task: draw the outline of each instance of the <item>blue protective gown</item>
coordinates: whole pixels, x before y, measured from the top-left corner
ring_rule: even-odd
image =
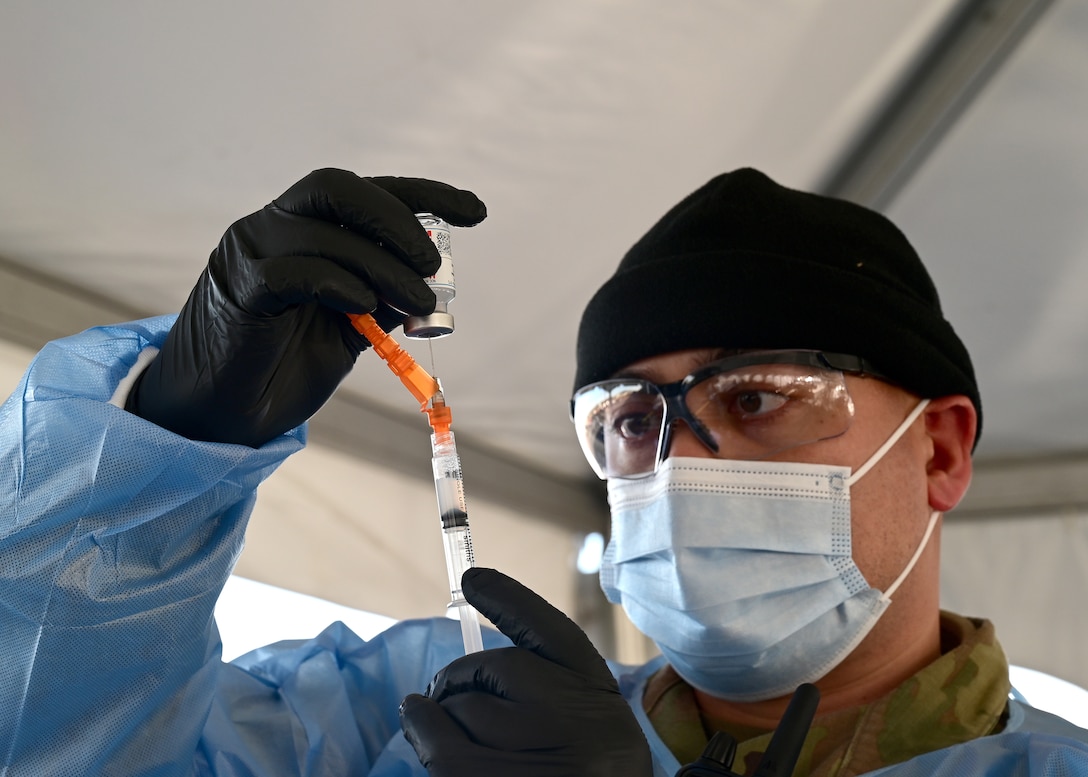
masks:
[[[108,403],[142,349],[161,343],[173,319],[164,317],[93,330],[47,345],[0,412],[0,739],[0,777],[87,775],[345,775],[383,777],[424,773],[399,728],[397,708],[406,693],[422,691],[437,670],[462,653],[459,624],[442,618],[401,623],[365,642],[338,623],[311,640],[272,645],[224,665],[212,611],[240,551],[257,485],[305,442],[305,429],[297,429],[259,449],[185,440]],[[1016,703],[1006,733],[924,756],[881,772],[894,775],[975,774],[1088,775],[1088,732]],[[655,735],[636,701],[654,664],[632,670],[616,668],[623,691],[647,731],[660,775],[671,775],[679,765]],[[508,644],[503,636],[487,631],[485,646]]]

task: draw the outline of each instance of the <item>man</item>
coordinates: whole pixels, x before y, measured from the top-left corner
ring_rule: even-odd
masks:
[[[736,772],[752,768],[796,685],[815,681],[824,701],[801,754],[798,774],[854,774],[902,763],[896,774],[979,773],[1017,766],[1038,774],[1088,771],[1085,731],[1007,700],[1007,667],[987,623],[938,613],[936,587],[940,517],[966,489],[981,407],[969,359],[941,312],[932,285],[906,240],[882,217],[852,205],[784,189],[753,170],[722,175],[677,206],[637,244],[588,307],[580,330],[573,418],[592,467],[608,480],[614,527],[601,583],[664,652],[647,667],[610,670],[575,625],[529,591],[492,570],[469,570],[465,594],[510,640],[489,631],[484,652],[461,657],[457,625],[443,619],[403,623],[367,644],[337,625],[310,641],[276,646],[228,666],[220,663],[212,608],[240,548],[257,484],[306,439],[303,423],[331,394],[367,344],[343,314],[373,311],[387,329],[435,304],[422,279],[439,260],[412,213],[429,210],[462,227],[482,220],[485,207],[474,195],[429,180],[359,177],[324,169],[228,229],[180,315],[89,331],[46,347],[0,413],[0,456],[9,478],[0,513],[0,618],[6,660],[0,673],[0,748],[7,777],[31,774],[408,774],[457,775],[671,775],[720,729],[740,742]]]

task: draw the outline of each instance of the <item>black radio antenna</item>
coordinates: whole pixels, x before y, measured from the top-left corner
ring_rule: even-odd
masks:
[[[819,703],[820,694],[815,685],[807,683],[800,685],[793,695],[752,777],[791,777]],[[741,777],[731,770],[736,750],[736,742],[728,733],[717,731],[700,757],[696,761],[683,766],[674,777]]]
[[[758,766],[752,777],[791,777],[816,711],[820,698],[819,691],[814,684],[806,683],[798,687],[772,736],[769,744]]]

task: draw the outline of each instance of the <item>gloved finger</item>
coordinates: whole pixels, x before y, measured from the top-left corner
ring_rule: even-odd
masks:
[[[371,314],[382,330],[388,333],[392,331],[402,324],[406,317],[405,313],[379,299],[379,304],[371,313]]]
[[[440,707],[451,721],[466,731],[473,741],[483,747],[507,751],[553,749],[560,749],[582,739],[585,735],[586,720],[580,717],[562,714],[555,707],[543,704],[527,704],[480,693],[469,692],[450,697],[440,702]]]
[[[350,231],[366,236],[399,256],[415,269],[422,266],[430,267],[422,274],[431,274],[439,267],[440,259],[437,250],[418,221],[411,207],[370,179],[360,177],[349,171],[328,168],[315,171],[302,179],[273,201],[272,206],[290,214],[345,227]]]
[[[462,578],[462,588],[465,598],[517,646],[526,649],[548,660],[587,676],[615,683],[604,660],[579,626],[537,594],[513,579],[493,569],[474,567],[465,571]]]
[[[405,736],[431,777],[484,777],[490,775],[520,775],[524,777],[548,777],[560,775],[598,773],[580,750],[570,751],[571,734],[557,737],[549,733],[545,740],[532,735],[539,729],[539,719],[521,715],[516,723],[508,728],[498,716],[499,710],[485,714],[488,721],[485,727],[474,727],[471,733],[465,729],[439,704],[418,695],[409,695],[402,703],[400,709],[400,723]],[[641,774],[645,772],[624,770],[623,774]],[[608,755],[609,761],[614,762],[622,760]]]
[[[255,264],[245,278],[244,288],[240,279],[236,281],[235,295],[247,311],[260,315],[274,315],[293,305],[316,302],[340,312],[367,313],[377,308],[380,300],[371,283],[332,262],[319,257],[285,256],[269,258]],[[382,282],[382,293],[388,302],[410,314],[427,315],[435,309],[435,296],[430,291],[421,298],[416,292],[416,285],[427,285],[406,270],[404,274],[392,273],[393,278]]]
[[[436,674],[427,691],[428,698],[440,701],[457,694],[477,691],[512,700],[531,704],[552,701],[558,696],[583,694],[590,690],[612,690],[611,674],[607,683],[548,660],[530,651],[517,648],[501,648],[467,655],[454,660]]]
[[[246,279],[251,288],[236,291],[236,295],[244,304],[248,312],[259,315],[275,315],[292,306],[314,302],[334,310],[347,313],[369,313],[378,306],[378,298],[373,289],[365,282],[331,262],[313,257],[286,256],[264,259]]]
[[[456,752],[457,761],[464,766],[489,767],[465,772],[476,777],[481,774],[544,775],[598,774],[647,775],[652,773],[648,743],[628,704],[617,692],[606,697],[585,694],[560,700],[558,704],[522,704],[480,693],[459,694],[440,703],[442,711],[464,731],[465,738],[478,746],[472,752]],[[512,771],[494,771],[499,764],[510,764]],[[453,756],[453,748],[443,748]],[[468,758],[478,759],[473,765]]]
[[[467,757],[467,753],[476,747],[469,739],[466,733],[437,703],[418,694],[410,694],[402,702],[399,709],[401,727],[407,740],[412,746],[422,765],[430,771],[437,763],[450,759],[455,761],[461,758]]]
[[[369,179],[404,202],[415,212],[429,212],[440,216],[452,225],[465,227],[476,225],[485,219],[487,215],[486,206],[476,195],[469,191],[456,188],[444,183],[427,179],[398,177],[385,177],[377,176]]]
[[[407,267],[417,276],[432,275],[441,265],[441,256],[413,215],[408,215],[408,221],[400,224],[402,229],[413,234],[417,232],[424,242],[415,253],[407,253],[391,242],[355,232],[333,222],[288,212],[270,205],[268,208],[236,223],[223,239],[236,235],[244,239],[245,245],[254,247],[258,254],[255,258],[262,258],[261,254],[285,255],[290,254],[322,255],[334,260],[349,269],[388,268],[387,273]]]
[[[265,282],[283,269],[282,263],[275,268],[263,267],[270,258],[291,256],[298,257],[300,272],[313,272],[318,278],[326,272],[326,259],[358,277],[376,296],[407,312],[424,316],[435,308],[435,296],[421,276],[438,269],[440,258],[433,264],[421,263],[411,266],[373,241],[327,222],[280,213],[274,217],[262,212],[252,219],[239,221],[223,238],[216,261],[226,263],[233,299],[242,307],[248,309],[248,300],[261,298]],[[244,248],[232,245],[232,240],[253,248]]]

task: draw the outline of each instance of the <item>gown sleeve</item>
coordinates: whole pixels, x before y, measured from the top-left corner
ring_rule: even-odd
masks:
[[[334,623],[312,640],[279,643],[250,653],[224,667],[198,753],[198,773],[227,777],[247,775],[305,775],[309,777],[332,777],[336,775],[368,775],[372,777],[426,777],[426,772],[400,730],[398,707],[407,693],[423,693],[437,671],[464,652],[459,623],[446,618],[403,621],[365,642],[341,623]],[[511,642],[493,629],[483,629],[484,648],[508,646]]]
[[[367,642],[337,623],[313,639],[276,644],[224,664],[212,610],[240,552],[258,485],[306,441],[303,426],[259,448],[186,440],[109,403],[142,351],[160,344],[174,319],[163,317],[91,330],[47,345],[33,361],[18,388],[0,408],[0,716],[0,774],[10,777],[38,776],[299,775],[403,775],[424,773],[400,732],[397,709],[405,693],[424,690],[435,672],[462,652],[459,625],[445,618],[401,623]],[[509,644],[500,634],[486,631],[485,646]]]
[[[174,319],[162,317],[91,330],[47,345],[33,360],[20,384],[0,409],[0,731],[0,775],[188,774],[218,680],[220,643],[213,618],[213,607],[239,553],[257,485],[304,442],[305,429],[299,428],[259,448],[189,441],[108,403],[142,350],[160,344]]]

